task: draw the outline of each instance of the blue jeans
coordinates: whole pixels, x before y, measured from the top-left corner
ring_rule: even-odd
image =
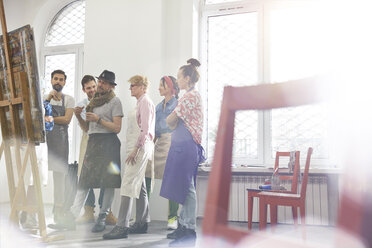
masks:
[[[192,229],[195,230],[196,226],[196,217],[197,203],[196,192],[194,184],[194,179],[192,178],[190,185],[189,190],[184,203],[182,206],[180,213],[179,219],[179,223],[183,226],[184,226],[188,229]]]
[[[77,192],[73,205],[70,210],[73,215],[75,218],[79,216],[80,212],[81,209],[86,201],[88,195],[89,189],[87,189],[81,188],[77,190]],[[102,205],[100,209],[100,214],[108,214],[110,210],[114,197],[115,188],[105,188],[105,191],[102,202]]]
[[[91,188],[90,187],[87,198],[85,202],[85,206],[89,206],[94,208],[95,206],[95,197],[94,190]],[[104,188],[101,188],[100,191],[98,202],[101,209],[102,207],[102,205],[104,193]]]

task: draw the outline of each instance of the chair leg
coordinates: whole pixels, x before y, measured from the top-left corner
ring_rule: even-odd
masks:
[[[272,204],[268,205],[270,206],[270,218],[271,226],[271,230],[274,231],[274,229],[277,223],[277,205]]]
[[[252,223],[253,209],[253,205],[254,197],[248,196],[248,229],[251,230],[252,228]]]
[[[259,229],[262,230],[266,228],[267,220],[267,206],[263,197],[259,197]]]
[[[301,221],[302,237],[305,241],[306,239],[306,230],[305,215],[306,215],[305,212],[305,206],[303,205],[301,205],[300,208]]]
[[[297,207],[294,207],[293,205],[292,209],[292,213],[295,227],[298,228],[298,218]]]

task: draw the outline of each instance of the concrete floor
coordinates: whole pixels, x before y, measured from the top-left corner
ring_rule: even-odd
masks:
[[[19,231],[18,228],[9,228],[7,220],[10,212],[9,204],[0,204],[0,248],[17,247],[45,247],[52,248],[75,247],[163,247],[167,247],[170,240],[166,239],[166,234],[170,232],[166,228],[166,221],[152,221],[149,226],[148,234],[136,234],[130,235],[127,239],[111,240],[102,240],[102,234],[110,231],[114,226],[107,226],[103,233],[92,233],[90,230],[93,224],[78,225],[76,231],[55,231],[51,229],[47,229],[48,236],[53,237],[62,236],[63,240],[46,243],[39,242],[38,236],[30,234],[28,231]],[[299,247],[303,245],[307,247],[334,247],[336,227],[314,226],[306,226],[306,243],[302,239],[302,235],[300,229],[295,229],[293,225],[278,225],[274,233],[270,229],[270,224],[266,232],[258,232],[258,224],[254,223],[251,237],[260,236],[260,240],[264,239],[266,240],[278,237],[280,239],[285,238],[296,245],[290,247]],[[241,247],[239,246],[234,246],[221,239],[216,239],[211,243],[205,243],[206,239],[201,236],[201,224],[202,220],[197,220],[197,232],[198,238],[197,243],[197,247],[205,247],[211,244],[210,247]],[[247,229],[247,222],[230,222],[229,225],[236,228]],[[46,220],[47,224],[52,223],[51,210],[51,206],[46,206]],[[272,247],[268,245],[258,247]],[[283,247],[278,245],[275,247]],[[297,246],[297,243],[302,245]]]

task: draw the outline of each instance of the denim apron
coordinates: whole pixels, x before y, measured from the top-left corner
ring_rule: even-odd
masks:
[[[47,131],[46,133],[48,152],[48,169],[50,170],[67,174],[68,170],[68,157],[69,153],[68,132],[68,125],[62,125],[54,123],[54,127],[51,131]],[[65,95],[62,95],[62,106],[52,105],[52,109],[53,117],[65,116]]]
[[[191,183],[191,179],[196,177],[198,164],[203,158],[202,152],[203,148],[193,140],[191,133],[187,129],[183,121],[180,118],[176,129],[173,131],[171,139],[171,144],[166,162],[163,179],[160,192],[160,196],[181,204],[184,204]]]

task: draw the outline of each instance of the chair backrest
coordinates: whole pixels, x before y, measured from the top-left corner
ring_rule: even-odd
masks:
[[[301,187],[301,191],[300,194],[301,198],[305,199],[306,197],[306,192],[308,180],[308,176],[309,172],[310,162],[313,150],[313,148],[309,147],[308,149],[306,161],[304,173],[304,175],[302,179]]]
[[[291,193],[297,193],[298,183],[298,178],[300,170],[300,151],[295,151],[295,162],[292,175],[281,175],[279,176],[280,180],[290,180],[291,182]],[[280,157],[290,157],[291,152],[276,152],[276,156],[274,168],[274,172],[278,167],[279,169],[279,163]],[[277,170],[277,173],[279,173],[279,170]]]

